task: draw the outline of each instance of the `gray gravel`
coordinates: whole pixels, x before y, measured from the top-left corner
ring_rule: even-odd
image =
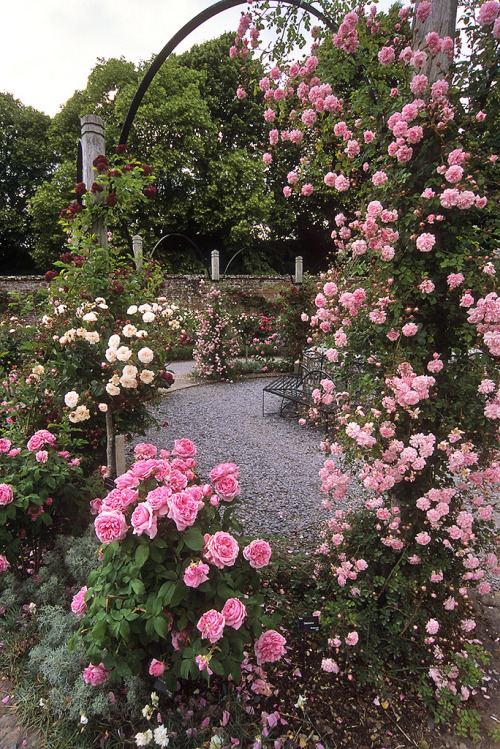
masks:
[[[159,448],[172,449],[175,438],[190,438],[197,446],[198,474],[203,481],[207,481],[210,469],[222,462],[234,462],[240,467],[241,501],[240,517],[246,533],[253,535],[270,534],[288,537],[292,547],[309,546],[317,539],[316,528],[330,515],[321,506],[320,480],[317,474],[323,463],[324,456],[318,448],[323,434],[316,428],[299,425],[296,418],[279,416],[276,412],[279,406],[279,399],[266,393],[266,416],[262,411],[262,392],[268,378],[259,378],[230,383],[205,384],[169,392],[155,410],[155,414],[160,423],[168,423],[158,430],[154,427],[148,431],[147,439]],[[185,375],[186,367],[175,365],[176,373]]]

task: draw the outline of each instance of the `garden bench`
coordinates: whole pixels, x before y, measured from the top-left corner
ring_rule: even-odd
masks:
[[[317,349],[310,349],[305,352],[296,372],[280,375],[263,388],[263,415],[265,415],[265,398],[266,392],[281,398],[278,414],[283,415],[291,407],[297,409],[301,407],[309,408],[314,407],[327,418],[338,411],[340,406],[335,398],[331,404],[316,403],[313,397],[313,391],[317,388],[324,392],[321,386],[321,380],[329,380],[333,382],[337,393],[349,389],[349,373],[353,372],[354,367],[357,371],[363,363],[357,362],[347,369],[342,365],[336,365],[335,370],[326,357],[325,350]],[[351,391],[351,403],[354,395]],[[356,395],[353,400],[357,400]]]

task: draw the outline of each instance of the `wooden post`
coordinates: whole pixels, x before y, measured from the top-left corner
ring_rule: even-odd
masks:
[[[93,169],[93,162],[97,156],[105,154],[105,124],[103,119],[96,115],[85,115],[80,119],[81,129],[82,171],[83,181],[89,191],[94,181],[96,172]],[[93,227],[93,233],[97,235],[99,239],[99,246],[106,250],[107,248],[107,227],[104,219],[97,220]]]
[[[140,235],[134,235],[132,238],[133,251],[136,268],[137,270],[143,266],[143,256],[142,239]]]
[[[418,21],[416,16],[421,0],[416,0],[415,7],[415,17],[413,31],[413,49],[424,49],[426,45],[426,35],[432,31],[436,31],[441,38],[448,36],[455,40],[457,10],[458,0],[432,0],[431,11],[427,19],[423,22]],[[417,71],[417,73],[426,75],[431,83],[446,76],[450,64],[450,60],[447,54],[440,53],[433,58],[426,49],[428,56],[426,63],[422,69]]]
[[[294,283],[298,285],[303,282],[303,256],[295,256],[295,270]]]
[[[211,281],[220,281],[219,260],[219,251],[213,250],[211,254]]]

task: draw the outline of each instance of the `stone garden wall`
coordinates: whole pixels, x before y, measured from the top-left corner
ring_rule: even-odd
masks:
[[[237,292],[248,295],[260,295],[271,301],[276,300],[279,296],[280,291],[291,287],[292,281],[291,276],[259,276],[242,275],[238,276],[227,276],[222,279],[221,284]],[[197,308],[199,301],[199,288],[200,280],[204,277],[206,284],[211,283],[202,275],[172,275],[165,275],[165,284],[164,295],[183,308],[192,309]],[[0,276],[0,300],[9,292],[20,292],[28,295],[33,294],[40,288],[46,287],[46,283],[43,276],[33,275],[31,276]]]

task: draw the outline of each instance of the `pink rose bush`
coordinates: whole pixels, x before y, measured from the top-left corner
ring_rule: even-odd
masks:
[[[37,572],[42,561],[41,549],[49,547],[57,533],[72,531],[78,526],[87,510],[87,503],[94,494],[95,480],[85,478],[78,458],[72,458],[69,452],[59,449],[57,435],[46,429],[40,429],[26,439],[21,438],[21,446],[15,446],[19,438],[13,434],[0,442],[0,468],[2,479],[0,486],[0,554],[8,561],[2,572],[10,565],[21,577]]]
[[[158,450],[152,445],[141,443],[135,448],[135,460],[127,472],[115,479],[115,487],[100,501],[93,500],[95,532],[102,545],[100,565],[90,575],[87,585],[74,595],[71,608],[80,621],[80,636],[93,663],[103,665],[112,684],[129,675],[139,673],[146,657],[150,674],[163,680],[173,690],[178,679],[197,678],[201,669],[206,676],[236,674],[254,638],[261,639],[256,649],[262,662],[277,660],[284,652],[284,638],[272,629],[262,633],[261,619],[265,616],[266,624],[274,621],[262,609],[259,571],[269,564],[272,550],[265,540],[244,538],[234,515],[240,492],[238,483],[239,469],[234,463],[221,463],[210,472],[211,484],[201,484],[196,474],[196,447],[189,439],[176,440],[172,451]],[[214,501],[216,491],[226,502],[223,515]],[[86,669],[83,677],[91,683],[99,684],[93,672]]]
[[[336,409],[322,447],[326,458],[320,473],[323,506],[333,512],[321,533],[315,574],[319,595],[323,597],[321,625],[334,644],[331,661],[346,673],[377,684],[377,674],[407,662],[415,672],[424,666],[433,691],[438,677],[458,668],[450,695],[477,688],[456,653],[482,651],[460,622],[471,619],[469,592],[485,595],[484,577],[500,571],[490,508],[500,482],[498,427],[500,416],[500,314],[497,288],[498,250],[493,236],[498,218],[498,165],[488,137],[491,119],[499,115],[493,92],[498,83],[496,73],[482,101],[470,99],[464,108],[460,86],[474,86],[474,73],[498,52],[500,4],[494,0],[462,13],[461,26],[469,52],[467,63],[455,58],[455,42],[427,26],[419,48],[414,47],[413,29],[434,20],[430,1],[402,10],[395,27],[378,36],[372,13],[348,11],[333,36],[334,49],[315,41],[314,55],[319,62],[313,73],[299,60],[287,98],[275,105],[272,96],[276,84],[268,78],[266,109],[273,109],[273,129],[301,128],[303,135],[295,167],[280,140],[269,148],[277,168],[283,153],[283,174],[288,173],[289,200],[302,201],[306,185],[329,199],[334,189],[336,213],[329,222],[336,264],[319,277],[309,340],[319,350],[334,382],[324,379],[314,391],[310,418],[321,421],[321,406]],[[347,85],[334,71],[358,55],[372,81],[377,120],[353,80]],[[338,507],[359,484],[364,492],[362,506]],[[252,24],[263,24],[266,11],[252,10]],[[439,697],[452,680],[443,678],[433,695]],[[328,91],[321,104],[312,89]],[[359,565],[359,549],[367,566]]]

